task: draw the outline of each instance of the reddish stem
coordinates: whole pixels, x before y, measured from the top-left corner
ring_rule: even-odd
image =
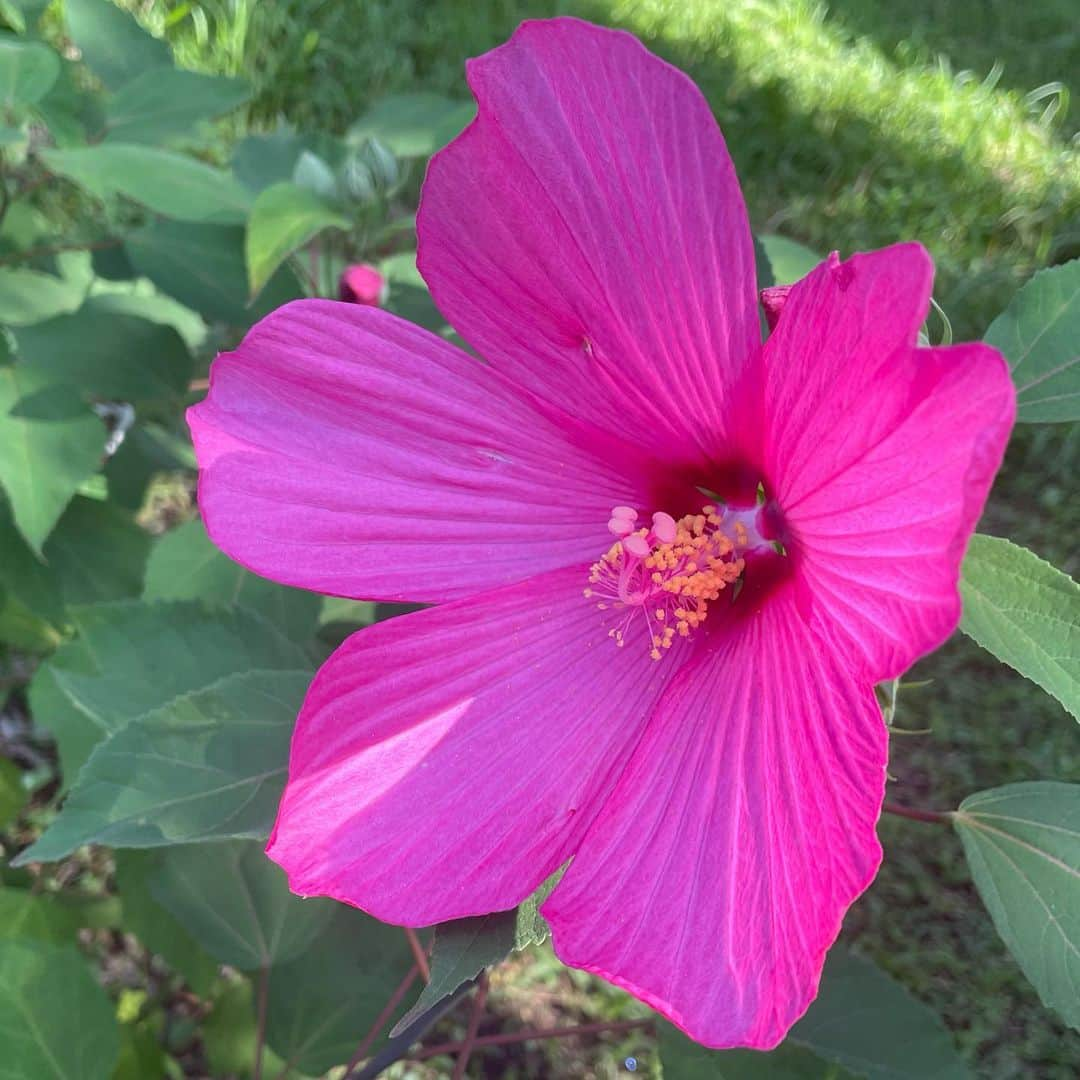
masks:
[[[947,825],[951,823],[952,816],[951,812],[927,810],[910,807],[894,803],[883,803],[883,812],[922,822]]]
[[[464,1080],[466,1073],[466,1068],[476,1040],[479,1024],[486,1002],[489,986],[487,973],[483,972],[479,979],[473,1001],[465,1039],[457,1058],[452,1080]]]
[[[367,1054],[372,1044],[403,998],[420,972],[419,966],[415,963],[391,996],[365,1036],[358,1046],[347,1066],[347,1076]]]
[[[642,1020],[591,1024],[545,1029],[529,1029],[519,1032],[476,1037],[472,1041],[473,1047],[511,1044],[536,1039],[569,1037],[579,1035],[626,1031],[651,1028],[655,1022],[651,1019]],[[464,1042],[440,1044],[425,1048],[409,1056],[416,1061],[439,1055],[459,1053],[464,1047]]]
[[[426,952],[414,929],[407,927],[403,928],[413,954],[414,959],[425,982],[430,982],[431,975]]]

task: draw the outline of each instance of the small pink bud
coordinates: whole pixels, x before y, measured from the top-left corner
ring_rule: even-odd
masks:
[[[371,306],[382,306],[386,299],[387,283],[382,274],[374,267],[368,264],[355,264],[347,267],[342,273],[339,280],[339,298],[343,301]]]

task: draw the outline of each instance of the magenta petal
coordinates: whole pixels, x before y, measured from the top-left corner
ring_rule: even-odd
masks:
[[[686,76],[657,58],[630,35],[565,18],[523,24],[507,44],[468,64],[468,78],[480,106],[475,123],[430,162],[418,218],[419,266],[444,314],[481,355],[550,403],[618,432],[631,429],[647,448],[662,448],[668,461],[706,461],[725,430],[731,389],[759,346],[752,244],[742,196],[723,138],[702,95]]]
[[[958,578],[961,560],[1002,457],[1013,420],[1016,399],[1006,364],[992,348],[978,344],[928,349],[915,348],[916,333],[927,309],[932,267],[918,245],[903,245],[840,262],[832,258],[793,288],[766,350],[766,414],[779,418],[768,432],[768,471],[788,526],[803,605],[846,646],[852,662],[872,681],[897,676],[947,637],[959,620]]]
[[[745,1046],[766,1049],[777,1044],[815,996],[822,964],[847,908],[872,880],[881,859],[875,828],[885,784],[886,731],[870,685],[855,685],[828,647],[801,621],[789,592],[772,597],[762,611],[733,623],[730,632],[689,666],[666,694],[619,785],[585,838],[563,880],[541,910],[551,923],[555,951],[566,963],[598,973],[649,1003],[698,1041],[713,1047]]]
[[[415,926],[513,907],[569,857],[619,776],[659,695],[679,669],[678,656],[651,663],[641,623],[621,650],[607,637],[608,622],[581,594],[587,567],[556,572],[516,585],[379,624],[350,637],[321,669],[308,694],[293,738],[289,777],[267,853],[287,870],[292,890],[304,895],[324,893],[362,908],[385,921]]]
[[[288,584],[339,595],[371,599],[441,601],[597,557],[612,543],[605,525],[614,504],[646,505],[650,499],[639,454],[604,447],[607,458],[620,460],[617,468],[540,417],[489,368],[436,337],[385,312],[363,306],[311,300],[288,305],[257,324],[234,353],[221,355],[212,367],[210,396],[188,414],[201,470],[199,500],[208,531],[220,548],[254,571]]]

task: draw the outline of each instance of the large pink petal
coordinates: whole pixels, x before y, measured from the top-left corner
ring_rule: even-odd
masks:
[[[659,662],[650,661],[642,620],[621,650],[608,638],[604,615],[581,596],[587,567],[562,571],[380,624],[350,637],[318,673],[303,707],[293,739],[289,779],[268,853],[286,869],[294,892],[335,896],[390,922],[416,926],[513,907],[568,858],[612,788],[643,730],[647,716],[693,646],[686,642]]]
[[[418,218],[419,266],[444,314],[481,355],[550,403],[635,437],[672,460],[699,463],[720,454],[738,375],[760,347],[753,252],[744,204],[723,138],[701,93],[685,75],[653,56],[632,36],[567,18],[523,24],[508,43],[469,63],[467,75],[480,107],[474,124],[430,162]]]
[[[803,608],[837,631],[854,663],[873,681],[899,675],[917,658],[940,644],[957,625],[961,608],[957,588],[961,560],[1002,457],[1013,420],[1015,394],[1003,358],[982,344],[930,349],[915,348],[916,333],[927,307],[931,278],[929,258],[918,245],[903,245],[844,261],[830,260],[793,288],[766,349],[767,472],[790,531],[788,546],[796,565]]]
[[[651,468],[633,449],[584,430],[563,431],[541,417],[494,371],[433,335],[375,308],[312,299],[286,305],[256,325],[235,352],[216,359],[208,398],[188,413],[201,470],[199,500],[209,532],[221,549],[259,574],[306,589],[368,599],[440,601],[596,557],[612,542],[605,525],[613,505],[651,506]]]
[[[789,590],[770,597],[761,611],[736,620],[685,670],[665,696],[619,785],[583,841],[564,879],[541,909],[551,923],[555,951],[566,963],[598,973],[640,997],[706,1046],[770,1048],[779,1042],[815,996],[822,964],[847,908],[872,880],[881,859],[875,829],[885,783],[886,731],[870,685],[856,685],[838,665],[832,650],[801,621]]]

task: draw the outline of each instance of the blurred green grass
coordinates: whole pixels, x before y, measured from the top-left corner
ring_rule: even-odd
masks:
[[[1035,267],[1080,255],[1080,152],[1074,138],[1078,110],[1064,86],[1080,68],[1080,22],[1074,0],[835,0],[829,7],[800,0],[470,0],[373,0],[365,2],[213,0],[199,5],[131,0],[143,19],[169,34],[186,65],[248,74],[257,88],[249,123],[269,127],[282,115],[301,127],[342,129],[373,99],[389,91],[425,88],[464,97],[463,60],[503,41],[522,18],[568,12],[628,28],[693,76],[711,100],[737,165],[755,227],[785,233],[818,250],[848,252],[916,238],[930,247],[938,267],[936,291],[960,338],[979,335]],[[968,881],[957,839],[944,830],[886,818],[882,830],[887,856],[880,878],[849,918],[844,934],[943,1014],[980,1076],[1066,1078],[1080,1071],[1080,1038],[1047,1013],[998,940]],[[974,790],[1016,780],[1080,776],[1080,745],[1074,724],[1055,702],[959,637],[914,672],[934,685],[902,696],[900,722],[933,734],[894,741],[892,799],[948,808]],[[1080,432],[1062,427],[1018,430],[981,527],[1011,537],[1076,575],[1080,501],[1075,498]]]

